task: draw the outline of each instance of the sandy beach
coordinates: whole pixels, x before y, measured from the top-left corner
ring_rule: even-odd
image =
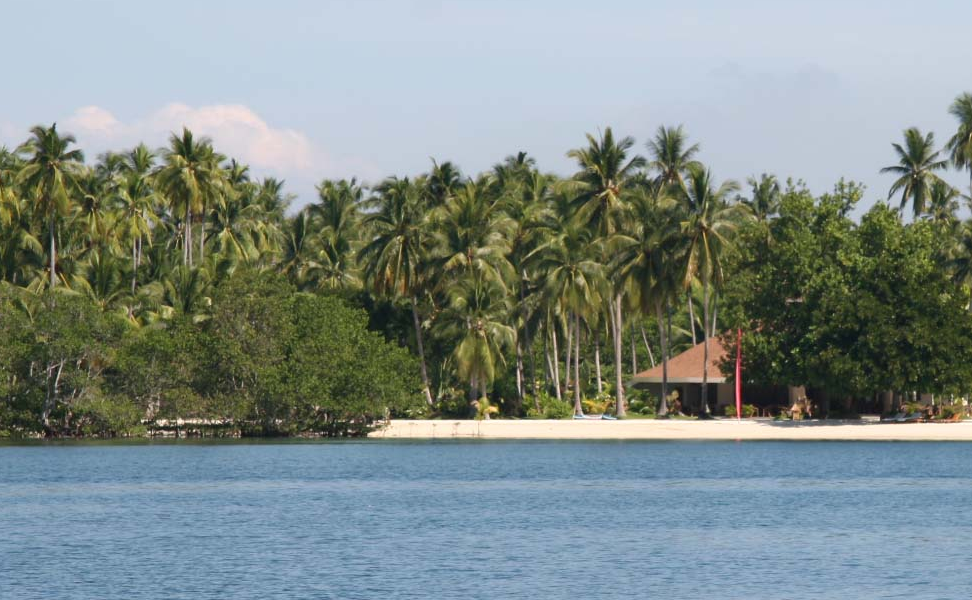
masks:
[[[633,419],[616,421],[602,420],[394,420],[368,437],[390,439],[433,439],[456,438],[489,439],[566,439],[601,440],[819,440],[870,441],[972,441],[972,421],[956,423],[883,423],[876,420],[830,421],[715,420],[710,421]]]

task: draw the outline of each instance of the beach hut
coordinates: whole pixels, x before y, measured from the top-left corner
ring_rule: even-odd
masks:
[[[700,343],[668,360],[668,375],[669,393],[677,391],[682,413],[697,414],[700,408],[703,373],[704,345]],[[721,370],[721,365],[726,362],[727,352],[718,338],[709,338],[708,399],[710,411],[715,415],[723,415],[726,407],[735,405],[735,394],[734,385]],[[765,386],[743,385],[742,394],[744,403],[756,405],[761,411],[778,412],[788,401],[787,386]],[[634,387],[647,390],[657,398],[661,395],[662,365],[659,361],[653,368],[636,374],[629,383]]]
[[[668,372],[669,394],[673,390],[677,390],[682,412],[698,413],[701,403],[701,394],[703,375],[704,343],[700,343],[668,360]],[[709,342],[708,393],[710,408],[715,414],[721,414],[725,406],[734,404],[734,388],[719,367],[728,354],[717,338],[711,338]],[[631,380],[632,385],[639,388],[646,389],[656,397],[661,395],[662,365],[660,361],[655,367],[637,374]]]

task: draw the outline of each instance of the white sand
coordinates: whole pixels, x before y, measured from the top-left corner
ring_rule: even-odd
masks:
[[[491,439],[582,439],[701,440],[848,440],[931,441],[972,441],[972,421],[957,423],[882,423],[875,420],[778,422],[767,420],[717,420],[711,421],[634,419],[617,421],[601,420],[394,420],[369,436],[374,438],[425,439],[460,438]]]

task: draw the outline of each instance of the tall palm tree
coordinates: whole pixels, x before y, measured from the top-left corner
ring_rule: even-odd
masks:
[[[433,404],[425,357],[421,321],[418,310],[418,297],[423,288],[423,268],[428,258],[431,241],[426,213],[427,207],[423,200],[421,186],[405,178],[392,178],[386,180],[376,188],[377,194],[368,203],[372,211],[363,219],[370,232],[370,237],[360,251],[359,260],[363,263],[366,280],[370,281],[375,293],[407,299],[411,305],[423,383],[423,392],[429,405]]]
[[[749,207],[756,220],[764,223],[779,212],[781,201],[781,189],[776,176],[763,173],[760,178],[750,177],[747,181],[751,189],[751,197],[742,200],[743,204]]]
[[[310,213],[315,216],[319,231],[318,235],[319,249],[314,273],[317,277],[319,286],[330,288],[346,287],[357,284],[357,277],[353,270],[354,254],[359,245],[360,219],[359,209],[363,198],[363,189],[353,177],[351,180],[330,181],[325,180],[318,186],[319,202],[310,206]]]
[[[688,170],[688,177],[681,198],[687,214],[682,226],[686,246],[684,276],[684,283],[687,287],[694,277],[701,281],[703,289],[703,340],[704,344],[702,394],[699,416],[704,419],[708,413],[707,395],[709,351],[709,339],[713,333],[714,324],[711,320],[711,292],[720,286],[723,278],[722,260],[723,250],[729,241],[727,237],[734,228],[738,211],[726,205],[730,194],[738,190],[738,184],[730,179],[715,188],[709,170],[700,165],[693,165]]]
[[[578,321],[597,311],[602,304],[607,287],[603,263],[599,260],[600,250],[595,247],[596,239],[590,229],[575,222],[566,222],[562,230],[531,252],[527,257],[533,268],[542,278],[543,293],[557,314],[568,328],[572,326],[576,328],[575,335],[579,335]],[[577,414],[582,414],[580,382],[575,380],[575,392],[574,409]],[[575,362],[575,376],[578,369]],[[579,360],[575,352],[575,361]]]
[[[681,231],[677,204],[674,199],[666,194],[663,187],[645,190],[631,198],[632,227],[612,237],[610,244],[612,256],[611,268],[616,278],[625,288],[631,301],[643,315],[655,315],[658,325],[662,359],[662,376],[661,396],[657,413],[660,418],[668,414],[667,399],[669,342],[665,326],[664,311],[677,293],[679,281],[674,267],[677,261]]]
[[[626,137],[615,142],[611,128],[606,128],[604,134],[598,139],[587,133],[588,147],[569,151],[567,156],[576,160],[580,170],[571,181],[568,189],[576,193],[577,219],[586,224],[604,241],[615,232],[618,219],[624,208],[624,195],[627,191],[627,185],[648,162],[638,154],[628,159],[628,154],[635,143],[634,138]],[[625,415],[622,364],[621,335],[623,330],[621,323],[621,294],[619,290],[613,297],[609,298],[614,347],[616,396],[616,414],[621,417]],[[607,256],[601,256],[602,262],[607,263]]]
[[[505,213],[503,199],[490,193],[488,178],[482,178],[475,182],[469,182],[462,187],[440,207],[432,213],[432,221],[435,227],[435,237],[438,242],[433,265],[447,279],[441,283],[447,285],[449,280],[477,273],[504,286],[513,278],[513,269],[508,259],[510,248],[509,239],[514,230],[515,224]]]
[[[150,185],[146,170],[142,171],[132,169],[122,176],[122,182],[117,191],[117,201],[122,207],[122,221],[125,232],[131,241],[132,263],[132,269],[131,292],[135,293],[138,277],[138,270],[141,262],[143,241],[147,240],[151,246],[152,240],[152,222],[158,218],[153,208],[161,203],[161,195],[154,191]]]
[[[947,143],[946,148],[950,153],[950,159],[956,168],[969,170],[970,176],[970,193],[972,193],[972,94],[965,92],[956,98],[948,110],[958,121],[958,127]]]
[[[29,157],[18,175],[18,180],[34,198],[36,203],[35,212],[47,223],[49,243],[50,288],[55,289],[57,281],[57,255],[56,232],[59,219],[71,213],[72,204],[72,194],[77,188],[84,156],[81,150],[68,148],[77,141],[71,134],[62,136],[57,132],[55,122],[49,129],[38,125],[31,129],[31,137],[19,150]]]
[[[930,132],[924,137],[916,127],[905,129],[905,146],[893,142],[892,145],[898,157],[898,164],[882,168],[880,173],[892,173],[899,176],[892,185],[888,195],[889,199],[901,190],[901,209],[911,200],[915,219],[924,212],[930,189],[939,178],[934,172],[946,169],[947,161],[938,159],[939,152],[934,150],[934,134]]]
[[[595,234],[605,237],[613,233],[616,226],[615,218],[623,207],[622,195],[628,182],[646,163],[644,158],[637,155],[629,159],[627,155],[635,143],[634,138],[626,137],[615,142],[612,130],[609,126],[601,137],[595,139],[591,134],[586,134],[588,147],[569,151],[566,156],[575,159],[580,170],[569,182],[569,189],[575,193],[575,203],[578,221],[587,223]]]
[[[433,159],[433,167],[425,180],[425,193],[428,205],[432,209],[442,206],[461,188],[464,182],[460,169],[452,161],[447,161],[440,164]]]
[[[169,138],[170,146],[164,155],[164,164],[157,174],[157,179],[160,190],[168,197],[176,214],[184,215],[183,228],[183,242],[184,264],[192,266],[192,226],[193,216],[204,214],[208,205],[215,201],[222,187],[223,174],[219,164],[223,157],[214,152],[211,142],[208,138],[196,138],[188,128],[183,128],[181,137],[173,133]]]
[[[684,187],[684,176],[690,166],[699,164],[695,159],[700,149],[698,144],[689,145],[687,136],[681,124],[676,127],[670,127],[660,126],[656,132],[655,137],[646,144],[652,159],[648,166],[658,173],[656,181],[666,187]]]
[[[929,191],[927,214],[929,219],[938,226],[946,227],[952,225],[956,220],[956,213],[959,208],[959,200],[962,196],[958,190],[943,180],[939,179],[933,183]]]

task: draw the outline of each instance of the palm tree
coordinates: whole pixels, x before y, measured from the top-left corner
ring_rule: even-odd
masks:
[[[123,227],[132,244],[132,269],[131,292],[135,292],[142,253],[143,240],[147,240],[151,246],[152,240],[152,221],[157,219],[153,208],[161,202],[161,196],[152,189],[145,171],[131,170],[124,175],[117,192],[117,200],[122,208]]]
[[[927,214],[930,220],[937,225],[943,227],[948,227],[956,221],[956,213],[959,208],[959,200],[962,196],[960,192],[945,181],[939,179],[932,183],[929,193]]]
[[[681,124],[676,127],[659,126],[654,138],[646,144],[652,158],[649,167],[658,173],[656,182],[667,187],[684,187],[684,175],[690,166],[699,164],[695,159],[700,149],[698,144],[688,145],[688,138]]]
[[[309,208],[305,208],[288,222],[283,244],[279,268],[299,289],[303,289],[305,284],[304,277],[311,264],[312,239],[313,223],[310,215]]]
[[[715,188],[709,170],[700,165],[693,165],[688,170],[687,184],[681,196],[687,215],[681,226],[686,244],[684,283],[686,288],[695,277],[701,281],[703,289],[703,341],[704,345],[702,395],[699,416],[704,419],[708,412],[707,396],[709,345],[709,339],[713,333],[714,323],[710,320],[711,308],[711,290],[721,285],[723,275],[722,266],[722,253],[728,242],[727,236],[734,228],[736,209],[726,206],[729,195],[738,190],[738,184],[730,180]]]
[[[616,234],[610,241],[612,256],[611,268],[618,281],[625,287],[629,298],[643,315],[654,315],[657,321],[661,348],[663,373],[660,402],[657,413],[660,418],[668,414],[667,397],[669,342],[665,327],[664,312],[678,289],[677,275],[673,267],[677,262],[680,228],[676,202],[659,187],[636,194],[631,201],[632,227],[623,233]]]
[[[904,147],[896,143],[892,145],[899,159],[898,163],[881,169],[880,173],[893,173],[899,176],[892,185],[888,195],[889,199],[900,190],[902,194],[901,199],[901,209],[911,200],[915,219],[924,212],[930,189],[939,178],[934,172],[945,169],[947,165],[947,160],[938,160],[939,152],[934,151],[934,134],[930,132],[924,137],[916,127],[905,129],[905,143]]]
[[[954,281],[959,285],[966,287],[970,295],[967,309],[972,312],[972,221],[965,221],[960,227],[955,245],[951,252],[951,256],[946,263]]]
[[[751,189],[751,198],[743,199],[742,203],[750,208],[757,221],[764,223],[779,212],[781,200],[781,189],[776,176],[763,173],[760,178],[750,177],[747,182]]]
[[[368,213],[364,220],[366,226],[370,228],[370,238],[359,252],[359,260],[363,263],[365,276],[378,295],[389,295],[407,299],[411,305],[425,396],[429,406],[433,403],[425,358],[421,321],[418,310],[418,296],[424,285],[423,268],[428,258],[431,239],[425,214],[427,208],[421,196],[420,186],[406,178],[389,178],[376,188],[377,195],[367,203],[373,212]]]
[[[587,133],[588,147],[569,151],[567,155],[576,160],[581,170],[573,178],[568,189],[576,193],[577,219],[586,224],[603,240],[614,234],[619,216],[624,209],[623,196],[627,192],[626,185],[647,162],[643,157],[636,155],[628,160],[628,153],[635,143],[633,138],[627,137],[615,142],[611,128],[607,128],[599,140]],[[616,414],[621,417],[625,415],[622,364],[621,336],[623,331],[621,321],[621,296],[620,291],[609,301],[614,345],[616,385]],[[602,256],[602,262],[607,263],[607,256]]]
[[[206,268],[182,265],[175,268],[163,282],[164,289],[163,302],[168,314],[182,315],[190,318],[193,322],[198,323],[208,319],[211,300],[212,281]]]
[[[628,151],[636,144],[633,138],[627,137],[615,142],[612,130],[609,126],[600,138],[595,139],[592,135],[587,134],[588,147],[568,151],[567,156],[576,160],[580,170],[569,183],[569,189],[575,193],[576,218],[583,223],[587,223],[596,234],[605,237],[613,233],[615,228],[615,217],[623,209],[622,198],[626,183],[647,163],[644,158],[637,155],[628,160]]]
[[[447,161],[440,164],[433,159],[433,167],[425,180],[425,190],[428,206],[433,209],[443,205],[463,186],[463,177],[460,170],[454,163]]]
[[[434,254],[433,267],[448,279],[441,282],[448,286],[448,280],[479,273],[505,287],[505,283],[513,278],[513,269],[507,258],[511,249],[508,241],[514,230],[515,224],[505,213],[503,199],[489,193],[490,182],[486,177],[474,182],[469,182],[462,187],[440,207],[432,213],[437,248]]]
[[[972,192],[972,94],[965,92],[956,98],[948,110],[959,122],[957,131],[948,141],[946,147],[950,153],[950,158],[954,166],[959,169],[968,169],[970,173],[970,192]]]
[[[531,252],[526,258],[543,279],[542,283],[544,295],[556,314],[564,321],[567,328],[575,327],[575,335],[580,336],[579,319],[587,317],[601,306],[607,288],[604,267],[598,259],[600,252],[595,246],[595,239],[591,230],[575,222],[565,222],[562,230]],[[582,413],[580,382],[575,379],[575,392],[574,410],[577,415]],[[575,378],[578,370],[578,353],[575,353]]]
[[[81,150],[68,148],[77,141],[72,135],[58,135],[55,122],[50,128],[36,126],[31,129],[31,138],[20,148],[20,152],[30,156],[18,175],[18,180],[35,198],[37,214],[47,223],[49,243],[50,288],[55,288],[57,280],[57,258],[56,231],[59,218],[70,214],[72,206],[71,194],[77,187],[84,155]]]
[[[351,180],[330,181],[326,180],[317,187],[319,195],[319,203],[310,206],[310,214],[314,215],[319,226],[318,240],[320,248],[314,270],[320,287],[339,288],[354,285],[358,282],[353,268],[355,250],[359,244],[359,208],[362,202],[363,190],[354,177]]]
[[[208,204],[215,201],[222,187],[222,171],[219,165],[223,157],[215,153],[208,138],[196,139],[190,130],[184,127],[181,137],[173,133],[170,137],[170,146],[164,156],[164,164],[157,174],[157,179],[160,189],[169,199],[176,214],[186,215],[183,222],[183,242],[184,264],[192,266],[192,227],[193,215],[204,214]],[[204,241],[201,237],[200,246],[200,260],[202,257],[202,246]]]
[[[459,339],[454,351],[459,376],[467,381],[470,387],[470,399],[482,403],[486,400],[488,387],[495,378],[496,366],[504,362],[504,352],[512,348],[515,343],[515,329],[508,324],[511,307],[508,295],[500,283],[485,276],[480,272],[462,278],[449,288],[448,302],[442,321],[448,332]]]

